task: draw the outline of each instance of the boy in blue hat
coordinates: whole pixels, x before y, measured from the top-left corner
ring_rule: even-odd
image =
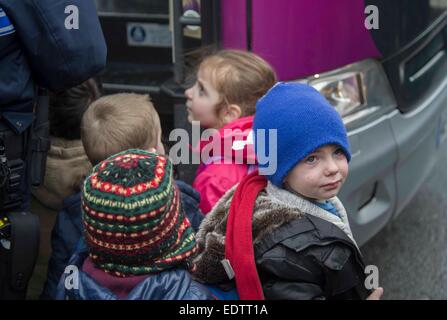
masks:
[[[257,158],[262,158],[262,151],[277,152],[276,171],[270,172],[270,163],[259,163],[259,172],[247,176],[239,185],[228,192],[204,219],[197,235],[200,253],[195,261],[197,268],[194,276],[202,282],[216,284],[225,289],[235,285],[240,299],[378,299],[382,293],[381,287],[372,293],[365,288],[365,266],[360,252],[352,234],[346,212],[340,200],[336,197],[348,174],[348,164],[351,158],[346,130],[341,118],[334,108],[312,87],[302,84],[278,83],[257,103],[254,123],[255,141],[260,128],[268,135],[275,129],[277,138],[274,145],[267,136],[264,146],[255,144]]]

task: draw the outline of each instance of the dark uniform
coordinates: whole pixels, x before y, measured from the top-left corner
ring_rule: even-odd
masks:
[[[65,90],[82,82],[95,75],[105,67],[107,51],[106,45],[93,0],[0,0],[0,219],[9,212],[18,211],[27,211],[31,184],[38,185],[44,174],[46,152],[49,148],[48,131],[48,120],[45,105],[45,100],[40,94],[42,88],[57,91]],[[6,259],[1,250],[8,251],[9,256],[14,253],[8,248],[20,247],[20,239],[11,247],[5,237],[18,233],[20,227],[16,224],[17,232],[12,232],[15,220],[22,226],[27,225],[25,214],[16,216],[11,215],[8,221],[5,217],[0,224],[0,298],[5,295],[2,289],[5,285],[1,277],[10,269],[21,268],[28,264],[34,265],[34,261],[24,259],[25,254],[15,258],[10,256]],[[28,269],[18,275],[17,283],[20,288],[26,287]],[[14,261],[7,266],[1,262],[7,259]],[[38,238],[27,242],[38,242]],[[10,228],[5,229],[9,222]],[[31,253],[27,255],[33,257]]]
[[[27,150],[17,150],[19,145],[29,141],[26,131],[32,126],[37,114],[32,113],[37,101],[37,86],[56,91],[60,91],[78,84],[96,74],[104,68],[106,61],[106,45],[96,12],[94,1],[50,0],[30,1],[0,0],[0,112],[2,120],[0,126],[0,131],[12,130],[14,137],[3,139],[6,146],[6,154],[10,163],[17,173],[13,179],[18,179],[18,175],[23,176],[31,157],[25,154]],[[4,205],[19,199],[26,204],[21,208],[26,208],[30,181],[25,182],[22,176],[21,191],[14,190],[15,180],[10,187],[10,195],[4,195]],[[71,24],[70,5],[74,5],[79,10],[72,15],[79,18],[78,29],[69,29],[77,24]],[[48,140],[33,141],[35,152],[43,151],[48,144]],[[17,158],[24,160],[25,167],[20,163]],[[17,207],[14,202],[9,208]]]

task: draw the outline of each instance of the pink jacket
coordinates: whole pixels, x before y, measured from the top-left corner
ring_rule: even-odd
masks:
[[[208,213],[219,199],[230,189],[239,182],[250,172],[256,169],[256,160],[253,142],[250,134],[252,130],[253,116],[238,119],[219,130],[217,135],[208,141],[201,141],[198,150],[202,153],[201,158],[201,163],[197,171],[193,186],[201,194],[200,208],[204,214]],[[230,163],[224,163],[225,160]]]

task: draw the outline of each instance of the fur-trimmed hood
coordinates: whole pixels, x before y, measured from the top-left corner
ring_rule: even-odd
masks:
[[[296,219],[302,218],[307,214],[312,215],[332,223],[345,232],[348,237],[356,244],[353,238],[346,212],[340,200],[336,197],[328,200],[337,208],[340,218],[322,209],[313,203],[301,197],[286,190],[278,188],[269,182],[265,190],[261,191],[256,201],[254,209],[252,225],[253,245],[262,240],[266,235],[271,233],[282,226]],[[200,253],[194,261],[196,265],[196,271],[194,275],[199,281],[210,283],[222,283],[228,281],[227,275],[220,261],[225,258],[225,244],[226,224],[232,199],[237,185],[226,193],[219,201],[208,215],[204,219],[196,236],[197,242],[200,248]]]

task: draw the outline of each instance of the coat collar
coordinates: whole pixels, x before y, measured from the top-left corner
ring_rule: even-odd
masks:
[[[326,211],[309,201],[285,190],[276,187],[269,182],[267,186],[257,197],[254,209],[252,224],[253,243],[255,246],[260,243],[268,236],[272,234],[280,228],[306,215],[313,216],[320,219],[315,220],[324,220],[330,223],[357,246],[352,236],[347,217],[346,211],[340,201],[336,198],[329,199],[339,211],[341,219]],[[198,280],[209,283],[224,283],[229,280],[220,261],[225,258],[225,247],[226,223],[233,196],[237,185],[236,185],[225,194],[205,217],[201,224],[198,232],[196,235],[196,240],[200,248],[199,254],[194,261],[196,268],[193,276]]]
[[[335,225],[339,228],[357,245],[353,237],[350,227],[346,211],[340,200],[336,197],[328,199],[336,208],[340,216],[340,218],[330,213],[308,200],[296,194],[294,194],[284,189],[280,189],[270,182],[269,182],[266,189],[267,194],[270,196],[271,201],[280,204],[286,208],[293,211],[298,210],[303,213],[317,217],[327,221]]]

